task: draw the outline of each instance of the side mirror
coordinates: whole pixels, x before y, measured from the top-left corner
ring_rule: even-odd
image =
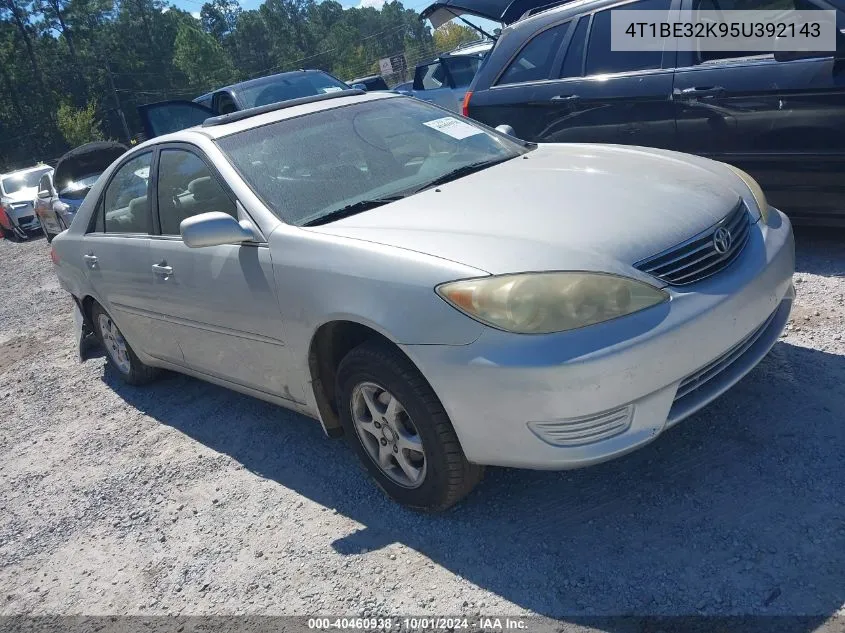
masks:
[[[191,248],[196,248],[229,244],[236,244],[252,240],[254,236],[252,230],[244,226],[228,214],[220,212],[208,212],[185,219],[180,223],[180,231],[184,244]]]
[[[512,126],[505,124],[500,125],[496,126],[495,130],[503,134],[516,138],[516,134]]]
[[[356,83],[351,85],[352,88],[355,89],[361,90],[366,92],[368,90],[366,85],[362,83]]]
[[[52,192],[51,191],[42,189],[38,191],[37,196],[38,198],[43,199],[47,199],[51,197],[52,196]]]

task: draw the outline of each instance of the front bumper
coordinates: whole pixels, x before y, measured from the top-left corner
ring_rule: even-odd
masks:
[[[29,232],[40,230],[41,226],[39,219],[35,214],[33,204],[12,203],[6,207],[6,213],[11,225],[11,229],[23,237]]]
[[[794,244],[791,226],[787,217],[772,208],[768,224],[756,223],[741,255],[728,269],[689,288],[669,288],[670,302],[621,319],[574,331],[547,335],[525,336],[487,329],[476,342],[463,346],[406,345],[402,347],[430,382],[450,416],[467,458],[474,463],[542,469],[565,469],[585,466],[617,457],[647,443],[724,392],[753,368],[776,342],[787,321],[793,300]]]

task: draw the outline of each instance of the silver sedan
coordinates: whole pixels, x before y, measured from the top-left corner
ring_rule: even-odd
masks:
[[[481,479],[484,464],[560,470],[598,463],[642,446],[728,389],[757,364],[775,343],[787,320],[793,299],[794,246],[789,220],[770,205],[754,179],[722,163],[666,151],[622,146],[527,144],[413,98],[386,93],[354,94],[343,92],[218,117],[190,129],[150,140],[114,162],[86,197],[71,227],[53,241],[52,255],[61,284],[76,299],[79,333],[104,343],[112,369],[132,385],[150,381],[163,368],[189,374],[296,410],[319,420],[329,437],[346,436],[378,484],[397,501],[416,507],[441,510],[460,500]]]

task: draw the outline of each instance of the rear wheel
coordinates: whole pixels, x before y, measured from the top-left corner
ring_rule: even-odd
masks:
[[[337,379],[338,408],[345,433],[367,470],[385,492],[398,502],[416,508],[434,511],[444,510],[464,498],[483,477],[483,467],[467,461],[446,411],[424,378],[408,359],[397,350],[378,341],[369,341],[354,349],[340,363]]]
[[[157,369],[146,365],[140,361],[125,339],[117,326],[101,306],[95,304],[92,309],[92,318],[97,335],[105,349],[108,361],[126,383],[132,385],[141,385],[151,381],[159,374]]]

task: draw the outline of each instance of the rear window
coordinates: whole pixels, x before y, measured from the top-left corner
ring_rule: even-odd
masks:
[[[498,85],[521,83],[548,79],[552,69],[553,62],[569,26],[568,22],[547,29],[534,36],[522,49],[505,71],[499,81]]]
[[[241,88],[236,88],[240,100],[245,108],[257,107],[299,98],[335,92],[350,88],[346,84],[326,74],[317,72],[291,76],[280,76],[263,84]]]

